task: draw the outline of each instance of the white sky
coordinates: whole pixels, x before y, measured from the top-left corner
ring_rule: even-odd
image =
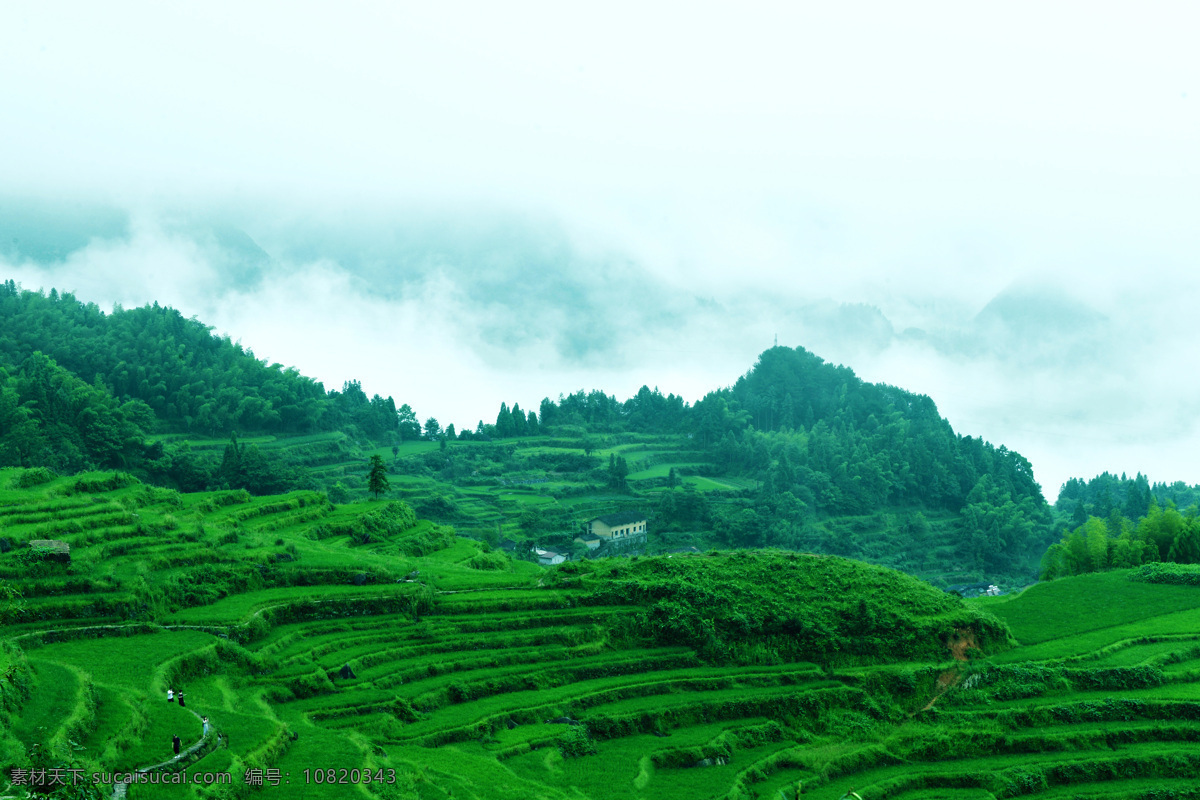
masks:
[[[1111,470],[1200,484],[1195,318],[1200,199],[1200,8],[1190,3],[656,3],[316,3],[7,2],[0,6],[0,194],[66,207],[85,201],[128,209],[134,221],[127,237],[93,241],[56,264],[14,258],[0,268],[29,288],[56,286],[102,304],[164,301],[217,326],[270,360],[296,366],[333,387],[348,378],[458,426],[493,417],[501,400],[534,407],[541,397],[595,386],[624,398],[646,383],[693,398],[732,382],[776,336],[875,379],[931,395],[958,431],[1005,444],[1030,458],[1051,500],[1064,479]],[[247,232],[274,260],[254,281],[230,275],[228,260],[178,220],[216,217]],[[1005,292],[1005,314],[977,314]]]

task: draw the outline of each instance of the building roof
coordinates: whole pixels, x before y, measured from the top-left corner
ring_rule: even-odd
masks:
[[[646,514],[639,511],[623,511],[600,516],[588,521],[593,522],[597,521],[610,527],[620,525],[643,521],[646,519]]]

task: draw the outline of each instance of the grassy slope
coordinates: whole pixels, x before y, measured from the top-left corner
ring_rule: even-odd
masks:
[[[362,545],[319,528],[379,506],[326,508],[270,498],[220,505],[221,495],[178,496],[131,486],[94,494],[71,492],[71,478],[26,490],[0,490],[0,519],[29,518],[4,532],[22,539],[94,505],[139,515],[142,534],[119,521],[69,534],[75,564],[30,577],[15,552],[0,556],[0,574],[19,586],[37,611],[93,609],[94,616],[17,618],[4,634],[88,626],[101,618],[135,635],[45,643],[24,637],[38,680],[15,720],[22,741],[52,740],[88,681],[98,701],[77,750],[58,755],[108,767],[158,759],[176,728],[194,723],[162,699],[167,684],[186,688],[190,708],[209,715],[233,745],[203,758],[194,769],[243,771],[248,766],[279,768],[294,784],[263,790],[268,796],[293,797],[306,769],[349,767],[392,770],[396,784],[356,787],[309,783],[303,797],[547,798],[777,797],[803,783],[806,797],[839,798],[851,787],[863,797],[990,799],[1020,791],[1058,798],[1069,784],[1105,796],[1136,796],[1155,787],[1200,791],[1200,673],[1200,588],[1132,584],[1119,575],[1090,576],[1032,588],[1017,597],[964,604],[903,575],[837,558],[747,554],[598,562],[546,571],[520,562],[495,571],[470,567],[479,545],[460,540],[419,557],[403,555],[405,537],[430,533],[428,525]],[[247,563],[263,579],[309,570],[327,580],[306,586],[229,585],[202,606],[156,596],[212,565],[209,581],[232,580]],[[395,581],[418,569],[432,604],[417,617],[377,602],[423,589]],[[943,641],[972,625],[984,659],[954,667]],[[93,592],[79,591],[83,579],[100,594],[149,600],[123,607],[141,622],[100,614]],[[817,652],[824,669],[788,643],[803,639],[840,645]],[[972,606],[1006,621],[1024,644],[1006,651],[1002,629]],[[174,787],[131,797],[201,797],[193,787]],[[211,626],[205,630],[160,627],[174,621]],[[706,664],[697,653],[734,660]],[[550,722],[565,715],[584,726]],[[336,675],[347,664],[355,677]]]
[[[1128,579],[1129,570],[1076,576],[1034,585],[1018,595],[1004,596],[979,604],[1006,622],[1019,642],[1030,645],[1070,635],[1119,626],[1162,615],[1196,608],[1197,587],[1156,585],[1133,582]]]

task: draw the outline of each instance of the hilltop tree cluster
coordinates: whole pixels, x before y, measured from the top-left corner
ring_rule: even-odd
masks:
[[[353,429],[372,439],[394,434],[401,438],[418,438],[421,430],[411,409],[376,395],[369,399],[357,381],[347,381],[340,391],[326,391],[322,385],[293,368],[261,361],[239,343],[213,334],[212,327],[156,303],[127,311],[118,306],[107,315],[94,303],[83,304],[68,293],[26,291],[10,280],[0,284],[0,366],[11,373],[45,369],[26,362],[37,353],[122,406],[135,402],[125,412],[147,432],[159,428],[221,437],[237,432],[299,433]]]

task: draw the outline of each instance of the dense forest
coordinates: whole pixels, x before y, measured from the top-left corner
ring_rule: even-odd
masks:
[[[294,369],[258,360],[239,343],[214,335],[211,327],[157,304],[106,314],[93,303],[82,303],[68,293],[25,291],[10,280],[0,284],[0,365],[11,371],[23,368],[27,359],[39,352],[66,370],[123,402],[138,401],[148,407],[154,416],[142,415],[142,422],[208,436],[227,436],[234,432],[308,433],[352,427],[371,437],[411,432],[411,425],[401,429],[401,420],[416,422],[410,408],[402,415],[391,398],[367,397],[358,382],[348,381],[341,392],[331,391]]]
[[[1151,484],[1148,478],[1140,473],[1131,478],[1106,472],[1088,481],[1072,478],[1063,487],[1055,507],[1062,517],[1070,520],[1062,532],[1061,540],[1049,548],[1043,558],[1041,572],[1044,579],[1133,567],[1157,562],[1195,564],[1200,562],[1200,487],[1187,485],[1182,482]]]

